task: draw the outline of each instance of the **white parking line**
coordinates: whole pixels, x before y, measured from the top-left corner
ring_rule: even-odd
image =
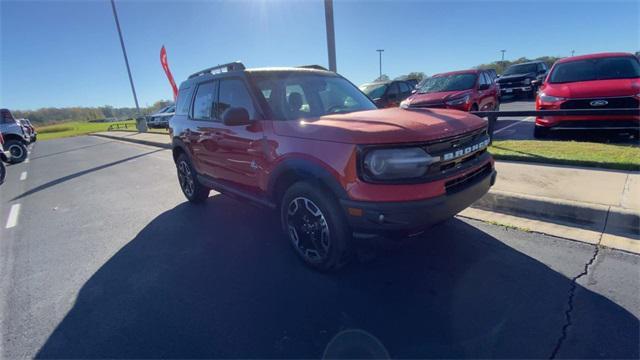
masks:
[[[534,117],[527,117],[514,123],[499,129],[494,131],[494,134],[496,134],[506,129],[521,123],[523,121],[530,121],[534,119]]]
[[[11,207],[10,211],[6,224],[5,228],[7,229],[15,227],[17,225],[20,208],[20,204],[15,204]]]
[[[25,171],[23,171],[20,176],[20,180],[22,181],[26,180],[27,176],[27,172]]]

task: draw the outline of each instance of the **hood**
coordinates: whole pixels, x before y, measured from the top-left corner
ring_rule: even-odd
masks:
[[[505,75],[500,77],[496,79],[496,83],[501,83],[519,81],[523,80],[527,78],[535,78],[537,74],[533,73],[521,73],[523,74],[519,74]]]
[[[546,83],[541,90],[543,92],[548,95],[569,98],[613,97],[620,96],[628,96],[640,94],[640,79],[637,78],[633,79],[614,79],[576,82],[568,83]]]
[[[460,91],[450,91],[427,93],[416,93],[410,96],[406,101],[409,106],[426,105],[431,105],[442,104],[450,99],[464,96],[472,92],[469,90],[464,90]]]
[[[385,109],[362,111],[336,115],[327,115],[319,118],[296,121],[273,121],[274,132],[279,135],[309,139],[354,144],[376,144],[418,142],[435,140],[463,134],[486,126],[486,120],[465,112],[445,109],[413,109],[390,108]]]

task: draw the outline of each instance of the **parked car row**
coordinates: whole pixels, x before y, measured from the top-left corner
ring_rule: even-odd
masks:
[[[520,96],[535,99],[536,110],[591,109],[623,108],[632,109],[640,109],[640,63],[637,57],[629,53],[602,53],[564,58],[557,61],[550,70],[543,61],[535,61],[511,65],[499,76],[492,70],[466,70],[437,74],[422,80],[410,94],[398,90],[404,86],[402,81],[381,82],[361,85],[360,89],[366,94],[381,108],[400,106],[404,108],[445,108],[466,111],[484,111],[499,110],[500,98],[507,95]],[[552,131],[567,130],[585,130],[594,129],[639,132],[640,116],[634,115],[605,115],[573,116],[537,116],[534,136],[538,138],[546,136]]]

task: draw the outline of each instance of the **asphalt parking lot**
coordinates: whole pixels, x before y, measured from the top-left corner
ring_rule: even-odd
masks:
[[[499,118],[494,131],[494,139],[499,140],[528,140],[533,139],[533,130],[535,125],[535,121],[534,117],[510,117],[508,118]],[[526,100],[513,97],[504,96],[501,100],[500,107],[500,111],[524,111],[535,110],[535,104],[534,100]]]
[[[87,136],[35,143],[28,163],[11,166],[1,192],[0,271],[2,358],[60,357],[69,358],[321,357],[326,352],[334,356],[371,354],[401,358],[449,357],[590,358],[637,358],[640,309],[639,256],[557,238],[459,218],[455,218],[406,243],[380,251],[376,259],[365,263],[355,262],[337,274],[321,274],[305,268],[282,237],[274,214],[220,195],[211,196],[203,206],[187,204],[179,190],[170,151]]]

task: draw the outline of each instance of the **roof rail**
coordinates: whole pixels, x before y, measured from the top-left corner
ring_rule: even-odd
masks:
[[[239,61],[235,61],[237,62],[233,62],[212,67],[204,69],[189,76],[189,79],[206,74],[211,73],[216,70],[219,70],[219,73],[224,72],[237,71],[241,71],[245,69],[245,67],[243,63]]]
[[[318,65],[301,65],[303,66],[298,66],[298,68],[302,68],[311,69],[320,70],[329,71],[329,70],[322,66]]]

